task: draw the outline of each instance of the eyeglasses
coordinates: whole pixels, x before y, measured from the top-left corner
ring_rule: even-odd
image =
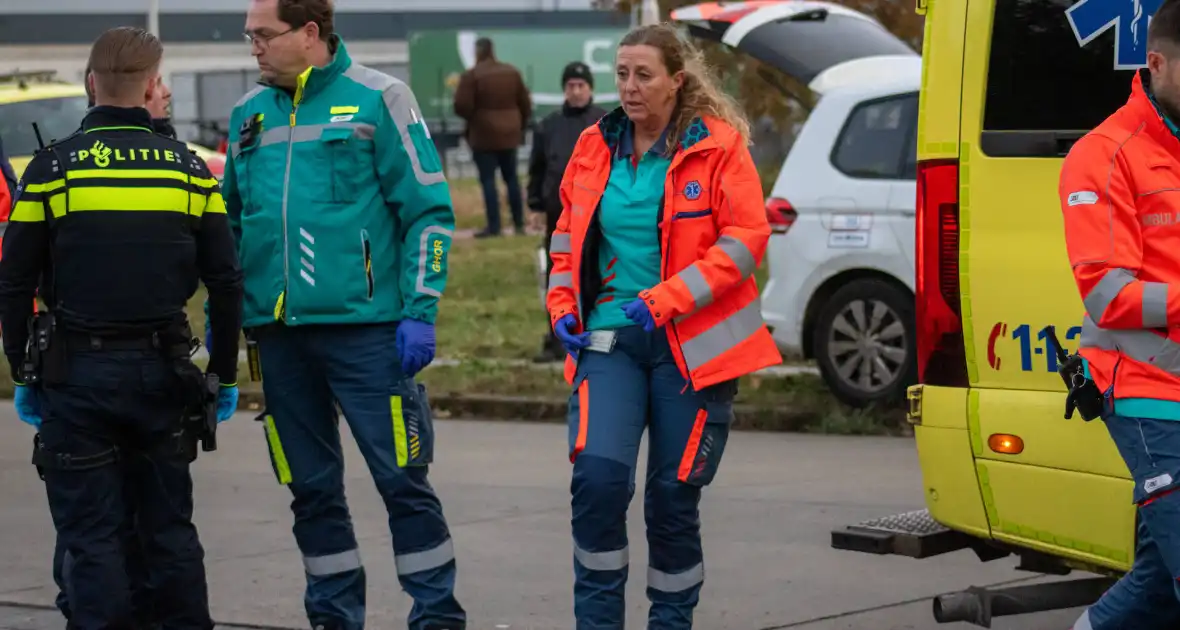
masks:
[[[285,31],[271,35],[261,35],[249,32],[250,31],[243,32],[243,37],[248,44],[252,45],[257,43],[261,48],[265,48],[269,46],[270,41],[276,38],[295,31],[301,27],[291,27]]]

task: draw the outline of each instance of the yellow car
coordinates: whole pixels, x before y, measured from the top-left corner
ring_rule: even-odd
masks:
[[[77,130],[88,108],[88,101],[84,86],[55,80],[52,72],[38,73],[17,73],[0,76],[0,141],[16,175],[20,177],[39,145],[32,123],[37,123],[42,139],[45,143],[65,137]],[[200,145],[189,143],[189,148],[206,161],[213,174],[220,179],[224,168],[225,156]]]
[[[1010,555],[1018,557],[1023,570],[1061,576],[1075,569],[1098,575],[1052,587],[1010,589],[999,599],[979,590],[942,596],[933,602],[936,621],[987,624],[990,617],[1090,605],[1134,561],[1136,522],[1130,475],[1101,421],[1065,419],[1065,389],[1059,373],[1054,333],[1067,352],[1076,352],[1084,310],[1065,250],[1058,181],[1063,158],[1075,142],[1127,101],[1134,69],[1145,65],[1146,24],[1158,3],[1139,3],[1096,0],[918,0],[918,12],[925,16],[917,146],[916,319],[919,383],[909,390],[909,419],[914,427],[927,509],[869,521],[832,532],[834,548],[924,557],[970,548],[984,561]]]

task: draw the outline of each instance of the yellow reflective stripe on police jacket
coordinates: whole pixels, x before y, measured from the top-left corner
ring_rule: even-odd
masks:
[[[65,180],[57,179],[49,182],[35,183],[24,183],[18,199],[11,209],[9,222],[40,222],[45,220],[44,203],[49,195],[65,187]]]
[[[45,220],[42,203],[46,200],[55,218],[60,218],[70,211],[122,211],[173,212],[198,216],[207,211],[225,214],[224,202],[216,187],[218,182],[211,178],[191,177],[182,172],[162,169],[89,169],[68,172],[69,187],[63,178],[40,184],[29,184],[13,209],[10,221],[32,222]]]

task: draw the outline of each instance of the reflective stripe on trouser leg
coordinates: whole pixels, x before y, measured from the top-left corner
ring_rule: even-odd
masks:
[[[455,556],[452,539],[447,538],[444,542],[430,549],[411,553],[395,554],[395,563],[398,575],[410,575],[442,567],[455,560]]]
[[[678,593],[695,587],[703,583],[705,575],[703,562],[697,564],[686,570],[678,573],[669,573],[658,570],[652,567],[648,567],[648,586],[653,589],[665,593]]]
[[[586,551],[577,546],[575,541],[574,546],[574,556],[577,562],[584,568],[591,571],[619,571],[627,569],[629,565],[629,547],[624,547],[615,551],[595,552]]]
[[[698,510],[701,488],[669,477],[675,475],[673,453],[669,453],[667,464],[661,468],[660,477],[649,479],[645,491],[645,514],[649,552],[646,595],[652,604],[649,614],[649,626],[669,630],[689,629],[693,626],[693,612],[699,601],[699,595],[705,577]]]
[[[648,626],[665,630],[687,630],[693,627],[693,617],[705,576],[698,507],[703,489],[714,478],[728,435],[729,404],[723,388],[699,393],[686,389],[684,378],[673,364],[662,364],[652,371],[651,387],[660,404],[653,408],[650,422],[651,450],[649,457],[650,471],[645,489],[644,507],[649,553],[646,594],[651,603]]]
[[[320,556],[303,556],[304,571],[310,576],[325,576],[334,575],[360,569],[362,565],[359,550],[354,549],[343,552]]]

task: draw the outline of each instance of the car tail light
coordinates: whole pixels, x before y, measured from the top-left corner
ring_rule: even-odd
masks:
[[[226,161],[225,156],[212,156],[205,161],[212,175],[218,180],[222,179]]]
[[[775,197],[771,197],[766,200],[765,206],[767,218],[773,233],[786,233],[797,219],[797,213],[792,206],[787,200]]]
[[[961,312],[959,270],[959,252],[960,232],[958,199],[959,167],[957,160],[929,160],[917,164],[916,253],[916,316],[918,379],[923,384],[966,387],[968,383]]]

